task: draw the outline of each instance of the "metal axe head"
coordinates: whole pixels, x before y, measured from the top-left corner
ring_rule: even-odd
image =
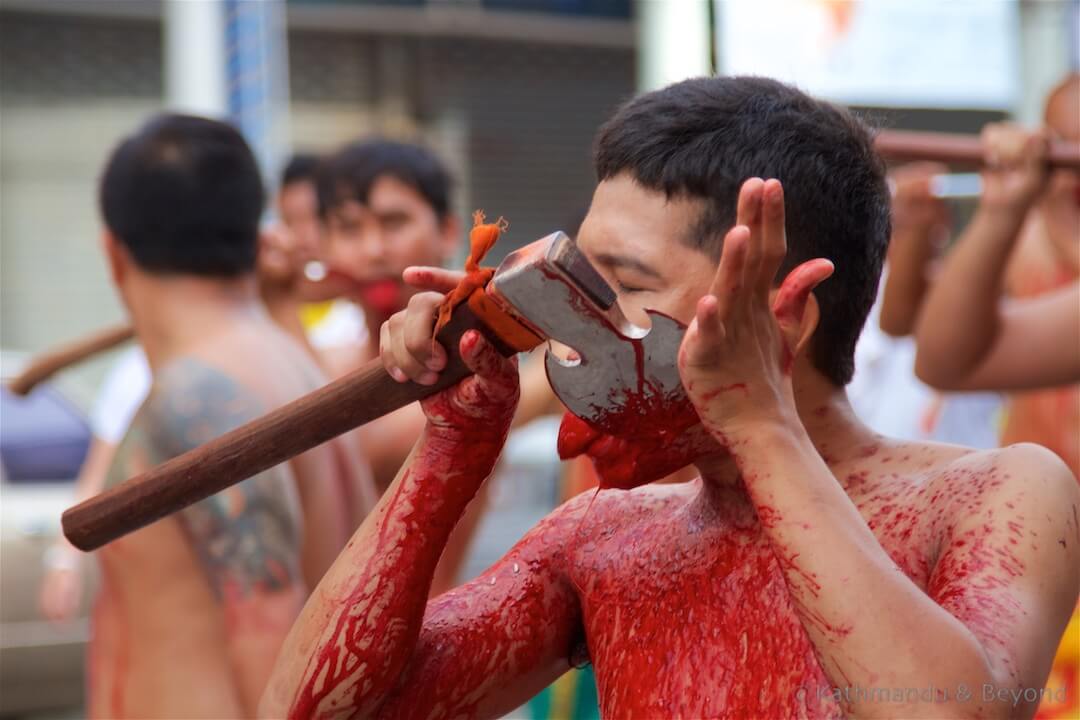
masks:
[[[549,350],[544,360],[552,389],[569,410],[606,434],[628,437],[641,432],[646,418],[677,409],[680,417],[690,405],[679,376],[675,359],[686,326],[659,312],[647,310],[651,326],[645,329],[630,322],[619,308],[616,295],[567,235],[559,231],[511,253],[497,269],[486,291],[543,336],[558,341],[574,349],[579,356],[571,361],[560,359]]]

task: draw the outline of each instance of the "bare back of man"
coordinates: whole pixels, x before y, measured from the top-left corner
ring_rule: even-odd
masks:
[[[251,716],[284,636],[307,596],[306,576],[318,579],[351,534],[340,489],[364,470],[349,453],[352,447],[339,439],[265,472],[109,546],[100,552],[104,588],[95,611],[95,632],[91,654],[91,715],[95,717]],[[156,374],[153,389],[122,445],[107,482],[112,485],[221,434],[321,385],[324,379],[307,355],[264,316],[239,324],[226,333],[214,333],[166,363]],[[304,493],[304,484],[317,488]]]

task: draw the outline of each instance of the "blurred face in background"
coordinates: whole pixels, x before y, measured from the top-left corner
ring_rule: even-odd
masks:
[[[1051,173],[1041,207],[1047,231],[1054,246],[1067,255],[1066,259],[1074,269],[1080,270],[1080,245],[1077,241],[1077,233],[1080,226],[1080,173],[1074,170],[1058,169]],[[1075,143],[1080,142],[1080,74],[1074,73],[1051,94],[1045,109],[1045,124],[1057,139]]]
[[[413,292],[400,281],[403,270],[412,265],[441,265],[451,257],[457,243],[458,223],[451,217],[440,219],[434,209],[416,189],[390,175],[378,177],[371,186],[366,203],[348,200],[328,210],[326,221],[327,261],[331,267],[352,277],[358,283],[353,297],[368,313],[384,318],[405,307]]]
[[[278,195],[278,212],[282,221],[288,228],[300,254],[306,259],[315,259],[321,256],[319,219],[318,214],[318,201],[314,182],[310,180],[297,180],[282,187]]]

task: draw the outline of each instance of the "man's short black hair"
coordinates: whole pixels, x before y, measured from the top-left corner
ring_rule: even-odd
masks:
[[[109,159],[100,183],[100,205],[105,224],[132,255],[137,266],[149,272],[224,277],[233,277],[254,271],[259,224],[265,197],[258,166],[250,149],[237,129],[223,122],[188,115],[164,114],[151,119],[138,132],[121,142]]]
[[[643,187],[669,195],[706,198],[709,204],[685,242],[719,259],[723,234],[735,224],[737,196],[742,183],[750,177],[778,178],[784,185],[788,252],[777,279],[805,260],[821,257],[834,261],[836,273],[814,291],[821,310],[821,320],[811,344],[810,357],[815,367],[838,386],[846,385],[854,373],[854,347],[875,297],[890,232],[890,201],[883,162],[874,150],[871,130],[846,109],[810,97],[794,88],[770,79],[754,77],[718,77],[687,80],[638,97],[623,105],[598,133],[594,149],[595,170],[600,181],[628,172]]]
[[[296,153],[290,157],[282,172],[280,185],[282,189],[291,184],[298,182],[315,182],[317,170],[322,159],[317,155],[310,153]]]
[[[350,199],[366,205],[372,187],[377,179],[384,176],[391,176],[417,191],[431,207],[440,221],[450,212],[450,176],[440,160],[430,151],[419,145],[379,139],[350,143],[328,158],[319,168],[317,182],[320,215],[325,217],[330,210]]]

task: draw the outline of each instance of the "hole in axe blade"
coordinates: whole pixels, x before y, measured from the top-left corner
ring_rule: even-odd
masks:
[[[548,354],[561,365],[565,367],[573,367],[581,363],[581,357],[580,353],[569,346],[557,341],[548,339]]]

